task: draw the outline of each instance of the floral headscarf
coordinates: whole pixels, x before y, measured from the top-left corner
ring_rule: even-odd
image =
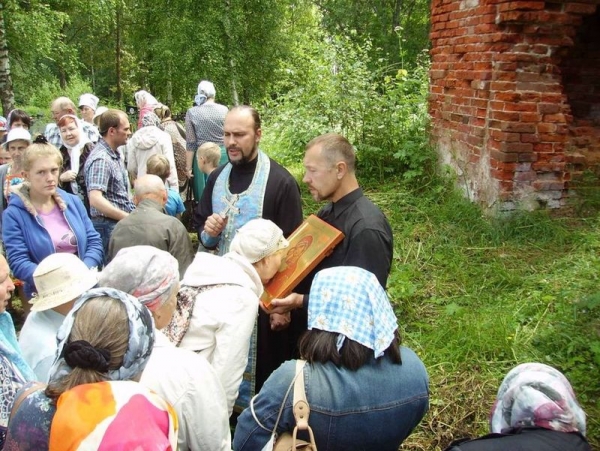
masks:
[[[63,393],[57,401],[57,409],[53,418],[50,432],[49,447],[52,451],[83,450],[138,450],[173,451],[177,449],[177,439],[178,421],[176,413],[166,401],[137,382],[127,381],[108,381],[96,383],[79,385]]]
[[[151,126],[156,126],[156,127],[160,126],[161,122],[159,117],[153,112],[149,112],[144,115],[144,116],[142,120],[142,124],[144,127]]]
[[[339,352],[346,337],[355,341],[373,350],[376,358],[380,357],[392,342],[397,326],[396,318],[387,296],[374,274],[357,267],[346,266],[325,269],[317,273],[311,286],[308,310],[308,328],[340,333],[337,344]]]
[[[178,261],[169,253],[150,246],[133,246],[120,250],[114,258],[99,275],[99,285],[114,288],[130,294],[135,297],[143,304],[152,311],[159,309],[170,297],[175,286],[179,279]]]
[[[539,427],[562,432],[579,432],[585,436],[586,423],[585,414],[577,402],[572,388],[569,382],[561,372],[547,365],[538,363],[526,363],[516,367],[509,372],[504,379],[499,389],[490,420],[492,433],[504,433],[512,428],[525,427]]]
[[[72,309],[64,320],[57,334],[58,347],[55,361],[50,371],[49,380],[54,382],[69,374],[73,370],[66,362],[63,354],[63,350],[69,339],[77,311],[90,299],[103,296],[107,296],[121,301],[126,308],[129,326],[129,343],[121,367],[115,370],[108,371],[108,375],[111,380],[130,380],[142,373],[151,354],[154,343],[154,322],[148,309],[132,296],[118,290],[104,287],[105,288],[94,288],[84,293],[81,297],[77,299]]]

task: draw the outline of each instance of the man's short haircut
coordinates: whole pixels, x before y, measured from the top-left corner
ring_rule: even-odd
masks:
[[[198,158],[203,157],[207,162],[211,166],[215,168],[219,166],[220,158],[221,160],[221,151],[220,147],[216,143],[210,142],[205,142],[198,148],[197,155]]]
[[[148,195],[157,195],[166,191],[164,183],[160,178],[155,175],[151,174],[147,174],[137,179],[134,183],[134,192],[136,197],[140,199]]]
[[[346,138],[339,134],[335,133],[328,133],[319,136],[311,140],[306,146],[306,150],[310,149],[316,146],[321,146],[321,155],[333,166],[340,161],[344,161],[348,167],[348,171],[352,173],[355,171],[356,161],[356,157],[354,148],[352,145]]]
[[[244,112],[249,112],[251,115],[253,119],[254,123],[254,129],[255,131],[261,128],[261,119],[259,114],[256,109],[250,106],[246,105],[238,105],[240,106],[236,106],[229,111],[232,112],[237,112],[235,111]]]
[[[121,118],[124,114],[122,111],[114,109],[109,109],[101,115],[99,121],[99,132],[102,137],[105,137],[108,132],[110,128],[118,128],[120,125]]]
[[[158,176],[164,183],[170,175],[170,165],[168,159],[163,155],[155,154],[150,157],[147,161],[146,168],[146,173],[149,174]]]

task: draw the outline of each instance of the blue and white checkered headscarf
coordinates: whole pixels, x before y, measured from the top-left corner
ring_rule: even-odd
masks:
[[[154,333],[154,322],[149,310],[134,297],[119,290],[106,287],[90,289],[77,299],[73,307],[64,320],[57,334],[58,347],[57,348],[56,359],[50,371],[49,381],[53,382],[70,373],[72,369],[66,362],[62,353],[71,333],[77,311],[90,299],[103,296],[107,296],[121,301],[125,307],[128,315],[129,333],[128,346],[124,356],[122,365],[117,369],[108,371],[109,380],[130,380],[142,373],[147,363],[153,348],[155,338]]]
[[[308,310],[308,330],[315,329],[332,332],[336,332],[340,334],[337,345],[340,350],[346,337],[355,341],[373,350],[376,358],[380,357],[392,342],[397,325],[397,321],[387,295],[374,274],[358,267],[345,266],[325,269],[317,273],[311,286]]]

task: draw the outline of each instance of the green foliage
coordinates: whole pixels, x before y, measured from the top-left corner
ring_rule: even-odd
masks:
[[[322,12],[322,24],[329,34],[345,36],[361,47],[369,42],[373,44],[369,51],[370,63],[370,68],[378,71],[382,66],[381,62],[386,61],[391,74],[399,67],[406,69],[412,68],[423,50],[428,48],[429,42],[428,34],[429,28],[429,2],[422,0],[397,0],[385,2],[379,2],[348,0],[319,0],[315,2]]]
[[[588,436],[593,444],[600,444],[599,402],[600,394],[597,378],[600,367],[600,292],[598,288],[600,237],[599,219],[555,218],[544,212],[522,213],[506,218],[490,218],[483,215],[481,210],[439,180],[422,189],[408,191],[397,179],[389,178],[389,182],[367,194],[383,208],[393,227],[395,246],[393,269],[388,284],[388,292],[394,304],[405,341],[418,350],[430,373],[434,405],[428,417],[432,429],[425,428],[417,445],[404,444],[403,449],[443,449],[450,439],[440,439],[435,424],[442,424],[456,436],[484,433],[486,416],[492,404],[495,391],[508,370],[518,364],[530,361],[547,363],[563,371],[571,382],[588,416]],[[461,388],[460,392],[446,390],[446,385],[451,386],[448,373],[456,375],[458,381],[473,378],[470,387]],[[449,412],[455,407],[460,396],[461,412]],[[468,415],[478,419],[473,422],[463,420]],[[485,387],[486,396],[482,399],[480,387]]]
[[[401,69],[393,76],[382,76],[369,70],[368,61],[369,45],[359,47],[349,39],[340,36],[330,37],[315,29],[309,34],[315,38],[298,43],[294,53],[298,57],[280,68],[279,96],[267,104],[265,118],[267,135],[265,145],[278,158],[287,163],[300,160],[306,143],[319,134],[332,131],[341,133],[353,143],[357,150],[359,175],[365,179],[380,182],[391,174],[401,174],[405,181],[418,183],[424,177],[430,177],[433,173],[434,154],[428,142],[427,133],[429,118],[427,110],[428,80],[428,63],[425,58],[410,72]]]

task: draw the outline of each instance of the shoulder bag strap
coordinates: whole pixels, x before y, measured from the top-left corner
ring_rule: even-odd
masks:
[[[290,384],[283,398],[275,424],[272,431],[272,435],[276,433],[277,426],[279,422],[283,412],[286,400],[288,399],[289,394],[295,386],[297,381],[299,377],[302,373],[302,371],[299,372],[298,369],[299,363],[302,362],[301,369],[304,367],[305,361],[298,360],[296,364],[296,371],[295,375]],[[260,393],[258,393],[251,399],[250,404],[250,409],[254,419],[260,427],[266,430],[270,430],[263,426],[260,422],[257,417],[254,408],[254,400],[258,397]],[[302,378],[302,386],[304,385],[303,378]]]
[[[38,390],[46,387],[46,384],[41,383],[37,382],[30,387],[26,390],[22,392],[19,396],[14,402],[11,411],[9,419],[9,425],[19,408],[22,403],[29,395]]]
[[[294,417],[296,421],[296,426],[293,431],[292,451],[296,449],[296,439],[298,430],[307,430],[309,434],[311,447],[313,451],[317,451],[317,448],[312,430],[309,425],[310,408],[306,398],[304,378],[303,370],[306,363],[306,360],[297,360],[296,365],[296,370],[297,376],[294,385],[293,410]]]

